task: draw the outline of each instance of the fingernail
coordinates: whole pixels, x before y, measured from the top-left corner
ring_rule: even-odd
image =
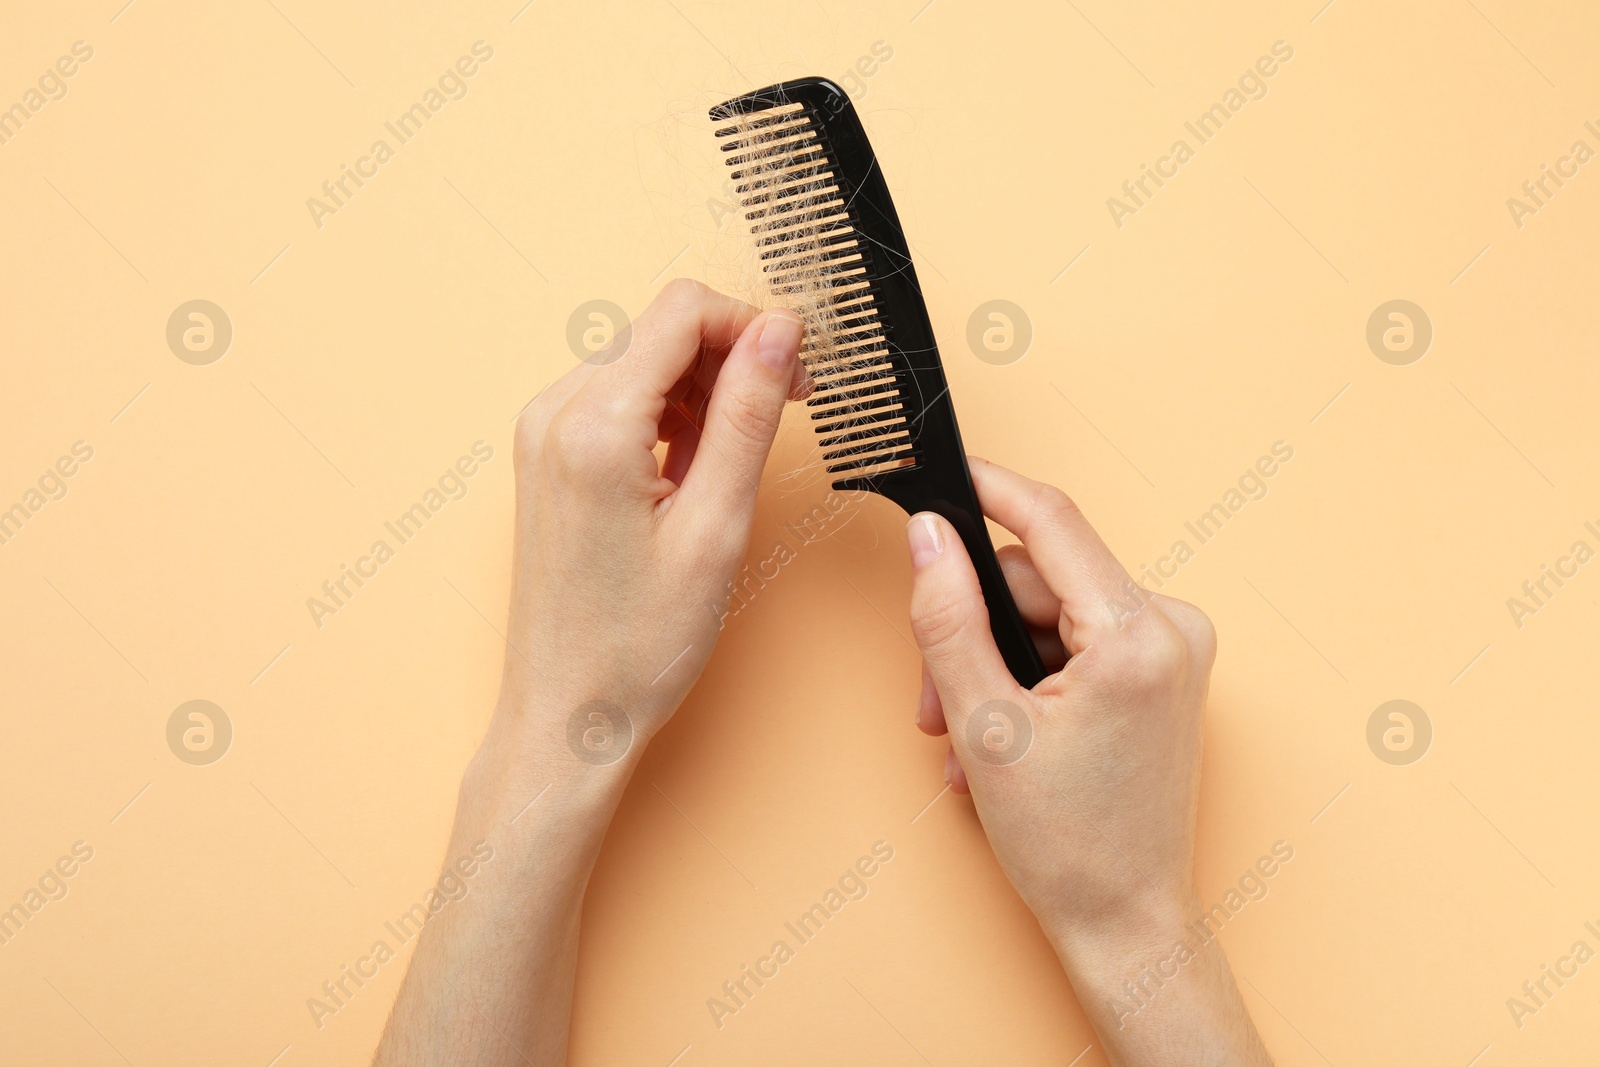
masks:
[[[925,514],[914,515],[908,524],[907,533],[912,563],[915,568],[920,569],[930,564],[939,558],[943,549],[942,536],[931,515]]]
[[[757,343],[758,353],[763,362],[773,369],[787,368],[796,358],[802,332],[801,320],[790,311],[778,311],[769,314]]]
[[[951,782],[955,761],[953,749],[949,749],[947,753],[945,764],[944,779],[947,785]]]

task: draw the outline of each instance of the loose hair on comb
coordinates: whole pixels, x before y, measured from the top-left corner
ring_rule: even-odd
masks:
[[[869,256],[825,137],[802,104],[791,103],[760,112],[737,114],[732,125],[716,130],[752,238],[767,302],[799,313],[806,328],[802,354],[815,389],[808,401],[828,472],[871,476],[917,462],[901,391],[907,384],[894,371],[879,310],[867,275]]]
[[[950,522],[968,551],[984,594],[998,648],[1016,680],[1029,688],[1045,676],[1043,662],[1012,598],[993,548],[974,489],[939,354],[905,237],[878,162],[854,106],[838,86],[822,78],[806,78],[761,89],[710,109],[715,130],[751,235],[768,301],[798,311],[807,327],[802,354],[815,387],[807,402],[824,462],[836,490],[867,490],[884,495],[909,512],[933,511]]]

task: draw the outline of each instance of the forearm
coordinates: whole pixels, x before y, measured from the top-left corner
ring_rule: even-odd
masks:
[[[600,766],[579,762],[545,727],[529,740],[499,717],[464,777],[445,868],[449,871],[458,858],[493,849],[493,858],[479,867],[463,897],[444,906],[426,925],[375,1060],[377,1067],[470,1062],[476,1065],[564,1064],[583,895],[608,824],[634,762],[633,752],[614,764]]]
[[[1118,1067],[1174,1064],[1272,1067],[1244,1005],[1220,941],[1200,923],[1199,905],[1193,904],[1140,907],[1139,912],[1084,928],[1062,925],[1050,937],[1082,1005],[1094,1025],[1110,1062]]]
[[[605,832],[645,743],[667,722],[704,668],[721,627],[715,606],[725,603],[751,531],[758,484],[788,396],[805,394],[800,317],[778,308],[764,312],[693,282],[673,282],[607,349],[542,390],[516,418],[513,584],[502,695],[487,736],[463,781],[446,869],[482,844],[495,855],[428,920],[375,1060],[380,1067],[467,1063],[543,1067],[565,1062],[583,896]]]

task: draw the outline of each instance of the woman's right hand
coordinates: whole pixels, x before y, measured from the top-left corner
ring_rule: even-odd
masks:
[[[971,472],[985,513],[1023,542],[999,553],[1019,610],[1036,632],[1048,666],[1066,666],[1026,691],[1012,679],[994,643],[977,577],[953,527],[929,512],[911,517],[907,532],[914,573],[910,620],[926,665],[917,723],[925,733],[950,737],[947,773],[955,792],[969,792],[998,862],[1053,944],[1115,1063],[1165,1063],[1175,1051],[1234,1055],[1227,1062],[1267,1063],[1220,949],[1192,926],[1200,914],[1192,873],[1203,711],[1217,639],[1208,618],[1195,606],[1137,586],[1070,499],[1060,490],[974,457]],[[1138,984],[1158,960],[1177,975]],[[1179,941],[1191,949],[1174,963]]]

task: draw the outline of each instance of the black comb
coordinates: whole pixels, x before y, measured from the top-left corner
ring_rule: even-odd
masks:
[[[810,320],[805,360],[816,389],[808,403],[834,489],[878,492],[911,513],[930,510],[947,519],[961,536],[979,578],[996,644],[1016,681],[1031,689],[1047,672],[1005,581],[976,496],[933,332],[901,226],[863,125],[845,91],[824,78],[806,78],[763,88],[710,109],[712,121],[736,123],[716,130],[753,235],[765,278],[777,300],[809,293],[825,318],[822,327]]]

